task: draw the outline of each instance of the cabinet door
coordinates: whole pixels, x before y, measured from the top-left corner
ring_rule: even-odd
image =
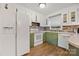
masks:
[[[37,17],[35,12],[31,11],[32,10],[27,9],[27,14],[29,18],[29,26],[32,26],[32,22],[36,22],[37,21],[36,17]]]
[[[45,16],[41,14],[38,14],[37,17],[37,22],[41,23],[40,24],[40,26],[46,25],[45,24],[46,20],[45,22]]]
[[[77,8],[77,17],[76,15],[77,19],[77,23],[75,24],[79,25],[79,8]]]
[[[75,7],[71,8],[69,8],[69,20],[71,25],[76,25],[77,21],[77,8]]]
[[[34,38],[35,40],[34,35],[35,37],[34,33],[30,33],[30,48],[33,48],[34,46]]]
[[[62,11],[62,15],[63,21],[63,25],[68,25],[69,24],[68,17],[68,9],[66,9]]]
[[[46,42],[46,32],[44,32],[43,35],[43,42]]]
[[[40,24],[40,26],[42,26],[46,25],[46,20],[44,15],[41,15]]]
[[[37,20],[36,16],[37,18],[37,16],[35,12],[31,11],[31,20],[32,22],[36,22]]]
[[[58,45],[58,33],[47,32],[46,35],[46,41],[50,44]]]
[[[69,37],[61,35],[60,33],[58,36],[58,46],[66,49],[69,49],[68,44],[68,39]]]
[[[41,23],[40,22],[41,18],[39,13],[36,13],[35,16],[35,22]]]
[[[70,45],[72,44],[69,44],[70,54],[72,56],[79,56],[79,48],[75,48],[77,47]]]

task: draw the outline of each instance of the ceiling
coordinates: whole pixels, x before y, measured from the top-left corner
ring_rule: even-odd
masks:
[[[78,3],[46,3],[46,7],[45,8],[41,8],[39,7],[39,3],[22,3],[19,5],[21,5],[30,9],[41,13],[47,15],[57,11],[62,9],[68,7],[75,5],[79,5]]]

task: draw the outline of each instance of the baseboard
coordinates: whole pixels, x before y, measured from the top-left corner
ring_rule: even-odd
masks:
[[[43,41],[38,41],[40,42],[37,42],[33,45],[36,46],[37,46],[43,43]]]
[[[29,49],[20,56],[26,56],[30,51],[30,49]],[[19,55],[18,54],[18,56],[19,56]]]

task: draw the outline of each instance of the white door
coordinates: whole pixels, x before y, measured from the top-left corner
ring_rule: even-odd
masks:
[[[27,15],[26,10],[25,8],[18,8],[17,11],[17,55],[21,55],[25,54],[29,52],[30,47],[29,42],[30,44],[29,39],[29,20]]]
[[[2,4],[0,10],[0,56],[12,56],[16,55],[15,50],[15,19],[16,15],[15,17],[16,13],[16,9],[12,6],[14,5],[8,4],[8,9],[5,9],[5,4]]]

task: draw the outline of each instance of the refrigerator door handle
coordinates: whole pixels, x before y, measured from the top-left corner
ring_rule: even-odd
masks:
[[[5,29],[13,29],[15,27],[2,27]]]

